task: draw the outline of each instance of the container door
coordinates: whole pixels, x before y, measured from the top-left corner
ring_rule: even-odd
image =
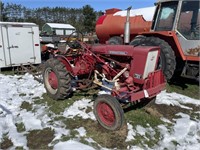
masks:
[[[21,64],[34,63],[35,58],[34,54],[33,39],[33,35],[32,28],[24,27],[9,27],[8,30],[9,47],[10,53],[11,65],[17,65]]]
[[[3,44],[2,31],[0,26],[0,68],[3,67],[5,67],[5,58],[3,45],[5,44]]]

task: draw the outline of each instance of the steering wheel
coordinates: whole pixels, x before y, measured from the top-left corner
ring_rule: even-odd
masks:
[[[68,36],[67,41],[66,41],[69,47],[75,49],[80,48],[81,47],[78,41],[83,41],[83,34],[79,31],[75,31],[73,32]]]

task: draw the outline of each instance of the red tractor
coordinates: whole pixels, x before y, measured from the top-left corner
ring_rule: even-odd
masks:
[[[68,98],[72,94],[74,90],[83,90],[90,89],[95,86],[108,90],[112,94],[105,94],[97,97],[94,102],[94,113],[99,123],[105,128],[109,130],[118,130],[123,126],[124,122],[123,106],[137,101],[138,100],[153,100],[159,92],[164,89],[166,84],[164,76],[162,72],[157,65],[159,60],[160,52],[160,48],[156,47],[140,46],[136,47],[129,45],[89,45],[76,41],[73,47],[67,50],[65,54],[58,55],[46,61],[43,73],[43,80],[47,92],[50,97],[56,100]]]
[[[119,9],[112,9],[106,10],[106,13],[97,20],[96,25],[96,33],[99,39],[100,43],[104,43],[115,44],[128,44],[136,46],[140,45],[155,46],[160,46],[161,50],[161,55],[159,63],[167,80],[171,79],[175,75],[181,75],[188,78],[199,80],[200,42],[200,4],[199,0],[158,0],[155,7],[146,8],[133,10],[128,9],[128,11],[122,11]]]

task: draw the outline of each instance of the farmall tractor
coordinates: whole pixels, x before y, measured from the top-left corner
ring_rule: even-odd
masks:
[[[88,90],[96,86],[107,90],[112,94],[105,94],[97,96],[94,101],[94,113],[100,125],[109,130],[118,130],[124,125],[124,116],[123,107],[131,103],[133,103],[139,100],[153,100],[159,92],[165,88],[165,78],[161,70],[157,65],[159,60],[160,52],[160,47],[141,46],[135,47],[131,45],[88,45],[75,40],[74,43],[63,55],[55,55],[55,57],[46,61],[43,73],[43,80],[47,92],[50,97],[56,100],[65,99],[71,96],[74,90]]]
[[[106,13],[97,20],[96,25],[96,32],[99,39],[100,43],[119,44],[128,44],[136,46],[139,45],[160,46],[161,50],[159,64],[162,69],[167,80],[171,79],[175,75],[181,75],[188,78],[199,80],[199,72],[200,50],[200,4],[199,0],[160,0],[156,3],[156,7],[145,8],[141,9],[122,11],[119,9],[112,9],[106,10]]]

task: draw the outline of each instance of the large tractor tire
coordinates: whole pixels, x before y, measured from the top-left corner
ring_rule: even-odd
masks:
[[[146,37],[142,35],[139,35],[135,37],[130,43],[130,45],[132,45],[136,46],[140,45],[141,40],[145,38],[146,38]]]
[[[71,77],[68,71],[66,70],[65,65],[58,60],[54,58],[51,58],[45,62],[45,65],[43,73],[43,77],[44,85],[48,95],[52,98],[56,100],[64,99],[71,94],[72,90],[71,83]]]
[[[122,45],[123,43],[123,39],[121,37],[117,36],[115,36],[111,37],[108,41],[108,44],[118,45]]]
[[[98,96],[94,102],[94,112],[95,116],[98,121],[100,125],[106,129],[111,130],[119,130],[124,124],[125,119],[124,118],[124,113],[122,108],[120,104],[117,99],[110,95],[104,94],[99,96]]]
[[[176,66],[176,59],[175,54],[173,50],[169,44],[163,40],[157,37],[153,37],[154,36],[150,37],[142,37],[134,39],[130,42],[130,45],[139,46],[137,45],[152,46],[160,46],[161,50],[160,58],[159,63],[159,67],[162,69],[166,79],[169,80],[171,79],[174,73]]]

